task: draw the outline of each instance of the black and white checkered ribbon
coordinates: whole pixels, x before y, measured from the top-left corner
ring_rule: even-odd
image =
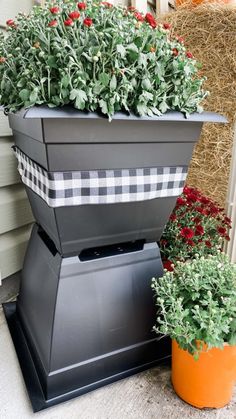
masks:
[[[22,179],[23,183],[33,190],[38,195],[51,207],[56,207],[80,205],[121,203],[148,200],[165,197],[177,196],[181,194],[187,174],[187,166],[167,167],[138,168],[124,169],[59,172],[51,172],[47,171],[30,159],[18,148],[14,147],[15,154],[18,160],[18,169]]]

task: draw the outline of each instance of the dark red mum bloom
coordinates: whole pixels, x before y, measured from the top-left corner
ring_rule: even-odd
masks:
[[[10,19],[9,18],[6,22],[7,26],[14,27],[16,26],[14,20]]]
[[[187,51],[186,53],[186,57],[192,59],[193,58],[193,54],[191,52]]]
[[[197,225],[195,229],[195,234],[198,236],[200,236],[204,234],[204,229],[201,225]]]
[[[56,27],[58,24],[57,20],[53,20],[49,22],[48,25],[50,27]]]
[[[77,5],[77,7],[81,10],[85,10],[86,8],[87,7],[85,2],[79,2]]]
[[[230,239],[229,235],[226,235],[225,238],[227,241],[230,241]]]
[[[154,17],[151,13],[147,13],[145,16],[145,19],[148,24],[149,22],[149,24],[152,28],[156,28],[157,24]]]
[[[162,246],[166,246],[168,242],[166,241],[168,240],[162,239],[161,238],[160,243]]]
[[[93,20],[91,18],[87,17],[86,17],[83,22],[85,26],[86,26],[90,27],[93,23]]]
[[[208,240],[206,242],[205,240],[205,245],[209,248],[213,247],[212,246],[211,242]]]
[[[188,227],[183,227],[185,228],[181,229],[180,234],[183,238],[190,239],[194,236],[194,231]]]
[[[164,262],[163,260],[163,265],[164,269],[165,269],[170,272],[172,272],[174,270],[173,263],[173,262],[169,260],[165,260]]]
[[[178,48],[174,48],[172,49],[172,53],[174,56],[178,56],[179,52],[177,49]]]
[[[222,227],[218,227],[217,229],[218,233],[222,236],[225,236],[227,232],[226,228]]]
[[[187,244],[192,247],[196,245],[195,244],[193,240],[189,240],[188,239]]]
[[[179,197],[178,196],[176,203],[178,204],[176,205],[182,206],[186,204],[186,202],[183,198]]]
[[[109,8],[113,7],[113,5],[111,3],[107,2],[101,2],[101,4]]]
[[[187,196],[187,202],[190,203],[197,202],[198,198],[196,195],[197,194],[191,193],[190,192]]]
[[[60,12],[60,8],[57,6],[53,7],[52,7],[49,9],[52,14],[58,14]]]
[[[171,214],[170,219],[171,221],[175,221],[177,218],[178,217],[174,214]]]
[[[228,224],[231,224],[231,219],[229,217],[225,216],[224,218],[224,222]]]
[[[77,11],[72,11],[74,12],[69,13],[69,17],[73,20],[75,20],[79,19],[80,15],[81,14]]]
[[[171,24],[167,23],[163,23],[163,27],[164,29],[169,30],[171,28]]]
[[[176,39],[179,43],[184,43],[184,38],[180,36],[179,37],[177,34]]]
[[[145,21],[144,20],[144,18],[142,14],[138,12],[135,12],[134,15],[137,20],[141,22]]]
[[[68,26],[73,26],[74,24],[73,20],[71,18],[67,18],[64,22],[64,25],[70,27]]]
[[[209,199],[204,196],[203,195],[200,199],[200,202],[205,205],[206,205],[211,201]]]
[[[6,58],[2,56],[0,58],[0,64],[2,64],[6,62]]]
[[[203,214],[204,213],[204,209],[201,207],[196,207],[195,209],[198,213]]]
[[[201,218],[200,217],[196,217],[192,220],[197,224],[201,222]]]

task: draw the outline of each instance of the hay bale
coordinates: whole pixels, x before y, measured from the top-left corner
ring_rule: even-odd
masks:
[[[176,12],[166,15],[165,19],[172,23],[173,32],[183,37],[187,48],[192,52],[198,61],[202,63],[201,74],[207,75],[207,80],[204,85],[205,89],[210,91],[210,95],[203,104],[205,109],[221,113],[228,118],[229,124],[205,124],[201,137],[193,156],[187,180],[190,185],[198,188],[203,192],[218,202],[221,206],[225,206],[229,179],[233,139],[233,131],[236,118],[236,12],[235,6],[231,6],[205,3],[197,7],[186,5],[178,8]]]

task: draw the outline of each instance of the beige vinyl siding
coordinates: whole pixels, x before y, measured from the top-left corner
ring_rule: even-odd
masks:
[[[22,268],[25,251],[28,241],[31,225],[33,218],[27,196],[17,170],[17,161],[11,148],[13,144],[12,132],[9,128],[7,117],[0,111],[0,278],[2,279],[18,271]]]
[[[17,161],[11,148],[13,144],[12,132],[9,127],[8,119],[0,110],[0,280],[7,277],[18,271],[22,268],[25,252],[30,234],[33,217],[24,187],[20,180],[17,168]],[[7,19],[15,17],[18,12],[29,12],[34,2],[31,0],[0,0],[0,25],[4,26]]]

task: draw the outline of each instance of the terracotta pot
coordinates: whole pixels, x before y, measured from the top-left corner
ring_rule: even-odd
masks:
[[[172,383],[175,391],[180,398],[193,406],[200,408],[220,408],[228,404],[231,400],[234,382],[236,381],[236,346],[225,345],[223,350],[218,348],[214,348],[208,351],[203,351],[197,360],[185,350],[180,349],[176,341],[172,340]]]

